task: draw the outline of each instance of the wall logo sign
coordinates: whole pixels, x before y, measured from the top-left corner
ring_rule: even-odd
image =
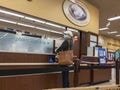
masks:
[[[63,4],[63,10],[66,17],[74,24],[75,24],[79,26],[83,26],[87,25],[90,21],[90,16],[89,12],[87,8],[84,4],[79,1],[75,3],[74,3],[69,0],[65,0]]]

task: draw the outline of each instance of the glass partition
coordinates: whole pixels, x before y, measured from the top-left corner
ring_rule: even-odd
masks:
[[[0,32],[0,50],[5,51],[20,52],[27,52],[42,53],[53,53],[53,40],[49,39],[44,39],[33,37],[20,35],[11,33],[4,32]]]

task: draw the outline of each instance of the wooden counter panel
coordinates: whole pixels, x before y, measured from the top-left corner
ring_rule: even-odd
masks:
[[[15,53],[11,52],[13,53],[9,52],[0,52],[0,63],[37,63],[48,62],[48,60],[50,56],[55,56],[51,54],[51,55],[42,54],[38,54],[26,53]]]
[[[90,81],[90,70],[80,70],[79,75],[79,84],[89,83]]]
[[[49,74],[44,74],[36,75],[22,76],[18,76],[14,77],[16,76],[4,77],[0,77],[0,90],[40,90],[44,88],[61,88],[62,86],[62,77],[61,73],[53,73]],[[89,71],[87,70],[81,70],[79,77],[79,82],[80,84],[84,83],[88,83],[88,81],[90,81]],[[72,72],[70,72],[69,77],[70,83],[70,87],[73,87],[73,83],[74,79],[73,81],[74,73]]]
[[[52,65],[54,66],[50,65],[52,66],[46,66],[48,65],[42,66],[43,65],[39,66],[34,66],[30,65],[32,66],[28,66],[22,65],[24,66],[0,66],[0,70],[8,70],[13,69],[11,70],[18,69],[28,69],[41,68],[48,68],[51,67],[49,68],[54,67],[56,66]]]
[[[104,81],[111,80],[111,69],[103,69],[101,70],[97,69],[93,71],[93,77],[94,75],[93,82],[93,83],[100,82]]]
[[[62,79],[61,75],[62,77],[61,73],[52,73],[50,74],[44,74],[36,75],[24,76],[4,77],[0,77],[0,90],[40,90],[50,88],[61,88],[62,86]],[[70,80],[70,86],[73,87],[73,72],[70,72],[70,78],[69,76]]]
[[[58,87],[59,84],[59,88],[61,86],[60,81],[61,83],[61,79],[60,75],[54,74],[55,75],[51,74],[44,74],[42,75],[36,75],[28,76],[24,76],[10,77],[0,78],[0,90],[42,90],[44,88],[49,88]]]

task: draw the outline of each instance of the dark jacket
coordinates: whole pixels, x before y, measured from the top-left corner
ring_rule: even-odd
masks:
[[[61,45],[56,51],[57,54],[59,51],[66,51],[70,49],[71,51],[73,48],[73,40],[71,39],[69,40],[64,40],[64,41]]]

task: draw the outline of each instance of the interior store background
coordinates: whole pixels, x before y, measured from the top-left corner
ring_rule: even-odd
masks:
[[[74,35],[76,35],[79,37],[78,40],[75,45],[76,48],[74,48],[75,52],[74,52],[77,57],[81,59],[81,55],[86,55],[87,53],[87,47],[90,46],[90,35],[93,35],[98,36],[99,32],[99,10],[94,6],[84,0],[79,0],[86,6],[89,11],[90,15],[90,20],[89,24],[83,27],[82,27],[75,25],[68,20],[64,14],[62,7],[64,0],[34,0],[30,1],[26,0],[11,0],[13,1],[7,0],[0,0],[0,8],[3,9],[3,8],[6,10],[12,10],[21,14],[29,16],[36,18],[38,18],[44,21],[53,23],[66,27],[72,28],[79,31],[79,35],[77,32],[74,32]],[[0,89],[3,90],[39,90],[45,88],[58,88],[62,87],[61,74],[62,73],[58,72],[56,73],[52,73],[32,75],[25,75],[5,77],[0,77]],[[9,23],[0,22],[0,26],[2,29],[6,27],[14,28],[16,30],[20,30],[23,32],[27,31],[34,35],[38,35],[44,37],[46,37],[54,39],[61,37],[62,37],[62,35],[48,32],[46,32],[36,29],[26,27],[22,27],[18,25],[8,24]],[[119,48],[120,41],[110,38],[103,36],[99,36],[98,39],[99,40],[94,43],[98,44],[97,43],[108,49],[109,52],[113,52]],[[98,69],[94,70],[94,78],[93,83],[95,83],[103,81],[107,81],[111,80],[111,71],[110,69],[100,70],[96,70]],[[79,85],[89,83],[91,78],[90,75],[90,70],[81,70],[80,73],[79,80]],[[18,69],[33,68],[37,68],[50,67],[46,65],[44,66],[28,66],[22,65],[24,66],[0,66],[1,69]],[[30,62],[34,63],[47,62],[47,60],[46,58],[41,58],[46,60],[34,61],[30,60],[24,60],[20,61],[21,57],[19,60],[17,56],[16,58],[17,59],[12,61],[7,60],[8,58],[7,59],[6,57],[6,61],[0,61],[2,63],[8,62],[7,63],[17,63],[21,62],[23,63],[25,62],[30,63]],[[73,87],[73,71],[71,71],[70,74],[70,86]],[[45,25],[42,26],[45,27],[53,29],[58,29],[57,31],[62,30],[60,31],[65,31],[65,29],[53,28]],[[62,40],[61,38],[56,44],[56,47],[58,47]],[[35,55],[37,60],[41,56]],[[10,53],[5,54],[9,57]],[[3,53],[1,55],[3,58]],[[101,74],[104,73],[104,75]]]

